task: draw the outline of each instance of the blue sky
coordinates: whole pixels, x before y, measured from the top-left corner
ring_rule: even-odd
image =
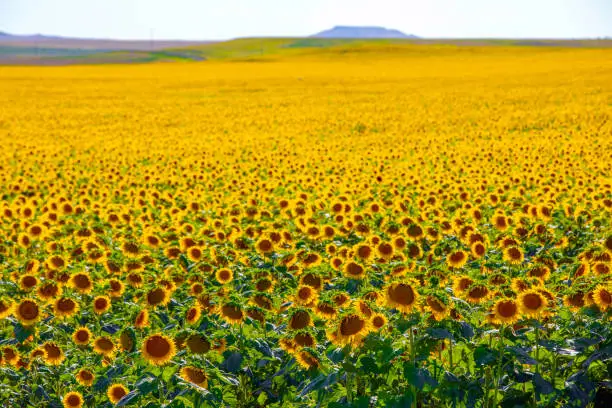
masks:
[[[21,34],[38,33],[79,37],[131,39],[148,39],[151,35],[158,39],[224,39],[247,36],[306,36],[336,25],[379,25],[426,37],[471,38],[585,38],[612,36],[612,0],[249,0],[0,0],[0,31]]]

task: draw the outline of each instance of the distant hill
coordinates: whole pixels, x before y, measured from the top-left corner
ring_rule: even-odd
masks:
[[[336,26],[331,29],[323,31],[312,36],[316,38],[355,38],[362,39],[373,38],[371,39],[380,38],[397,38],[414,39],[419,37],[412,35],[408,35],[398,30],[381,27],[371,26]]]
[[[212,41],[170,40],[159,40],[155,39],[147,40],[126,40],[104,39],[76,38],[57,36],[39,34],[25,35],[16,35],[0,31],[0,47],[4,46],[17,47],[73,49],[97,51],[143,51],[162,50],[168,48],[187,47],[208,44]]]

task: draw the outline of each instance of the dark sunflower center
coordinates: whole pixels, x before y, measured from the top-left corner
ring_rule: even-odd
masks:
[[[75,303],[73,300],[69,299],[60,299],[57,304],[58,309],[63,312],[69,312],[75,309]]]
[[[340,330],[341,334],[345,336],[349,336],[357,334],[361,332],[365,325],[365,321],[358,316],[352,315],[353,316],[348,316],[343,319],[340,326]]]
[[[26,302],[21,303],[19,307],[19,311],[20,315],[29,320],[32,319],[36,318],[38,316],[39,312],[38,306],[34,302],[28,301],[24,301]]]
[[[79,341],[84,342],[88,340],[89,339],[89,335],[85,330],[81,330],[76,333],[76,337]]]
[[[524,298],[523,302],[526,308],[531,310],[535,310],[539,309],[542,305],[542,300],[540,296],[536,294],[527,294]]]
[[[97,299],[95,302],[95,308],[98,309],[105,309],[108,305],[106,299]]]
[[[207,378],[205,374],[202,370],[193,368],[188,368],[187,371],[187,376],[189,381],[196,384],[201,384],[205,382]]]
[[[155,335],[148,339],[145,346],[148,353],[152,356],[158,358],[167,356],[170,350],[170,343],[164,338],[158,335]]]
[[[113,344],[109,339],[105,338],[101,338],[96,341],[96,345],[99,346],[97,347],[104,351],[108,351],[112,350],[114,345]]]
[[[354,276],[358,276],[362,274],[363,272],[363,267],[360,265],[353,262],[352,262],[347,265],[347,269],[346,270],[348,274]]]
[[[499,314],[500,315],[505,318],[513,317],[517,314],[518,308],[515,302],[511,301],[503,301],[498,304],[497,310]]]
[[[310,322],[310,317],[308,313],[304,311],[298,311],[292,315],[290,323],[290,327],[293,329],[299,330],[304,328],[307,327]]]
[[[231,305],[224,305],[222,308],[223,315],[231,319],[237,320],[242,318],[243,316],[241,309],[235,306]]]
[[[390,298],[395,302],[402,305],[410,305],[414,303],[415,299],[415,295],[413,290],[411,286],[404,284],[397,284],[399,285],[389,288],[389,294]]]

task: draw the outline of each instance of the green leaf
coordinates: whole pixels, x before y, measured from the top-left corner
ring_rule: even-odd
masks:
[[[136,383],[136,387],[140,392],[142,395],[146,395],[158,388],[157,380],[156,378],[150,377],[145,377],[140,380]]]
[[[167,382],[170,380],[175,373],[176,372],[176,368],[172,366],[169,366],[165,368],[162,373],[162,379]]]
[[[379,372],[379,370],[375,359],[370,356],[362,356],[359,361],[360,361],[362,367],[364,372],[370,374],[370,373],[375,374]]]
[[[14,334],[15,338],[19,343],[23,343],[29,336],[34,334],[34,328],[32,327],[25,327],[18,322],[14,325]]]
[[[136,401],[136,400],[140,395],[139,391],[137,390],[133,390],[130,392],[121,399],[116,405],[116,407],[122,407],[130,404],[131,403]]]
[[[258,397],[257,400],[258,404],[260,405],[264,405],[267,400],[267,395],[265,392],[261,392]]]
[[[495,351],[485,346],[478,346],[474,351],[474,360],[477,366],[491,365],[496,361],[498,353]]]

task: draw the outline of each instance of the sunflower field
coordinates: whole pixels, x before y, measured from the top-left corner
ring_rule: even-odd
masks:
[[[475,407],[601,407],[612,395],[612,53],[607,49],[536,47],[407,45],[368,47],[245,60],[165,64],[50,67],[0,67],[0,406],[5,407]]]

